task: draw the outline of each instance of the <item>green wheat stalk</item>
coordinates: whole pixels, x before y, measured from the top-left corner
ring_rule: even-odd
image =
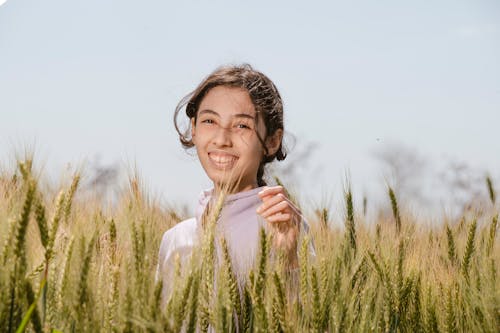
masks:
[[[27,182],[30,177],[32,173],[33,161],[31,158],[27,158],[26,160],[22,162],[18,162],[18,168],[21,174],[24,181]]]
[[[268,245],[267,236],[264,228],[260,228],[259,245],[259,252],[257,268],[257,274],[255,278],[252,290],[253,300],[255,307],[255,314],[258,321],[260,325],[260,331],[266,332],[268,328],[267,314],[264,303],[265,288],[267,265],[268,249]]]
[[[227,282],[219,280],[219,284],[217,287],[217,303],[215,307],[216,309],[216,313],[215,330],[218,332],[230,332],[229,326],[232,327],[231,315],[230,311],[231,307],[230,297],[228,297],[228,290],[227,285],[223,282]]]
[[[191,289],[193,284],[194,278],[193,274],[188,274],[187,281],[182,291],[180,300],[179,300],[174,308],[173,314],[174,320],[174,325],[173,327],[174,331],[180,331],[182,327],[183,320],[185,319],[187,311],[187,306]]]
[[[494,246],[496,238],[497,227],[498,223],[498,215],[495,215],[492,219],[491,224],[490,222],[489,234],[486,247],[486,256],[491,256]]]
[[[196,329],[197,318],[198,308],[198,300],[199,296],[198,293],[200,285],[201,279],[201,275],[198,269],[193,272],[193,284],[190,297],[189,304],[189,308],[190,310],[188,316],[186,330],[187,333],[194,333]]]
[[[7,261],[9,258],[9,250],[15,236],[17,223],[16,219],[12,218],[8,220],[8,229],[7,236],[5,239],[4,244],[2,248],[1,256],[3,265],[6,265]]]
[[[345,193],[346,214],[345,225],[347,233],[346,234],[346,239],[352,252],[356,255],[357,248],[356,239],[356,233],[354,215],[354,209],[352,193],[350,186],[349,186]]]
[[[59,309],[62,309],[62,305],[63,295],[66,292],[69,280],[71,260],[73,252],[74,246],[74,239],[73,235],[70,239],[66,249],[62,264],[61,265],[59,283],[56,294],[56,300]]]
[[[423,320],[421,310],[421,287],[422,289],[421,275],[419,274],[416,279],[412,291],[411,298],[411,302],[412,308],[410,314],[409,322],[409,326],[413,328],[415,332],[424,332]]]
[[[254,315],[253,306],[249,289],[252,283],[246,285],[243,290],[243,299],[242,316],[242,320],[241,331],[248,333],[253,332],[253,319]],[[252,281],[253,271],[250,272],[249,280]]]
[[[92,256],[96,239],[96,234],[94,234],[89,243],[84,253],[80,274],[76,299],[75,297],[74,311],[77,315],[78,320],[81,324],[84,317],[85,312],[89,310],[88,304],[89,300],[89,288],[88,281]],[[84,240],[82,237],[82,244],[85,245]]]
[[[41,198],[38,197],[35,201],[35,217],[38,227],[40,235],[41,242],[44,248],[47,248],[48,240],[49,237],[48,232],[48,228],[46,216],[45,207],[43,203]]]
[[[59,225],[64,204],[65,198],[64,192],[65,191],[61,190],[58,195],[56,201],[55,211],[50,224],[50,230],[45,255],[46,261],[49,262],[52,257],[53,253],[53,249]]]
[[[492,180],[490,176],[487,176],[486,179],[487,188],[488,188],[489,197],[493,205],[495,205],[496,199],[496,194],[493,185]]]
[[[282,280],[280,274],[274,270],[273,277],[273,281],[275,292],[273,297],[272,308],[272,320],[271,320],[273,332],[285,332],[285,328],[287,327],[286,318],[286,300],[284,288]]]
[[[33,288],[31,284],[28,280],[24,280],[24,285],[26,296],[27,303],[31,305],[33,304],[35,305],[33,308],[32,312],[30,313],[30,317],[32,325],[34,331],[38,333],[42,333],[43,332],[42,328],[42,324],[39,312],[37,306],[38,301],[39,297],[36,296],[33,290]]]
[[[211,321],[211,300],[213,296],[212,294],[214,283],[215,249],[215,230],[217,221],[223,208],[225,197],[224,193],[221,193],[217,199],[215,206],[212,210],[208,212],[209,219],[204,229],[204,238],[202,248],[202,256],[203,260],[202,271],[202,282],[200,295],[201,299],[199,318],[201,332],[207,332]]]
[[[112,218],[110,222],[109,231],[110,261],[110,286],[108,295],[108,299],[106,313],[106,323],[108,326],[108,330],[116,330],[117,323],[116,322],[116,315],[118,307],[119,295],[119,283],[120,271],[116,256],[117,248],[117,235],[116,224]],[[161,289],[162,285],[161,279],[158,284]],[[161,291],[160,289],[160,297],[161,295]]]
[[[427,290],[426,304],[425,321],[425,331],[428,332],[439,332],[438,320],[436,312],[436,306],[434,300],[434,296],[432,293],[430,285]]]
[[[447,243],[448,251],[448,258],[453,266],[457,264],[458,261],[453,233],[451,229],[447,224],[446,226]]]
[[[466,246],[462,262],[462,272],[467,282],[469,281],[469,273],[470,263],[475,247],[474,242],[477,224],[477,220],[474,220],[471,224],[468,230],[468,234],[467,239]]]
[[[35,187],[34,181],[29,181],[28,184],[26,195],[21,214],[20,218],[17,224],[17,227],[15,232],[14,245],[13,243],[15,257],[22,262],[25,262],[24,253],[24,247],[26,235],[26,231],[28,226],[31,209],[34,197]]]
[[[64,221],[68,222],[71,211],[73,199],[79,184],[80,180],[80,175],[79,173],[75,173],[73,177],[71,185],[65,197],[64,210]]]
[[[458,333],[456,314],[455,315],[454,305],[451,286],[448,290],[446,299],[445,318],[445,331],[448,333]]]
[[[322,327],[322,319],[320,293],[318,282],[317,272],[314,266],[311,270],[311,288],[313,297],[312,298],[313,313],[312,314],[312,325],[313,329],[317,332],[321,332],[323,328]]]
[[[321,294],[323,295],[321,303],[321,322],[319,326],[323,329],[327,328],[329,324],[330,320],[330,313],[332,305],[334,298],[334,290],[332,282],[331,273],[331,267],[327,261],[323,258],[320,263],[321,277]]]
[[[299,303],[302,307],[302,311],[308,311],[308,306],[307,308],[308,303],[309,293],[309,281],[308,277],[309,277],[308,271],[309,263],[308,265],[309,253],[308,249],[309,245],[309,236],[303,236],[299,253],[299,259],[300,267],[299,265],[300,283],[300,303]]]
[[[397,234],[400,234],[402,225],[401,222],[401,218],[396,197],[394,190],[389,186],[388,187],[388,193],[390,198],[393,215],[395,222]]]
[[[239,294],[238,283],[234,271],[233,271],[231,259],[226,239],[223,236],[221,239],[221,244],[223,255],[223,277],[227,284],[227,288],[229,289],[229,294],[232,306],[235,311],[235,316],[238,321],[242,314],[240,292]]]

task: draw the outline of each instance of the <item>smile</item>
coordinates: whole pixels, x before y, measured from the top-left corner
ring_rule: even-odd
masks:
[[[218,169],[225,170],[230,169],[234,166],[235,162],[239,159],[235,156],[230,154],[223,153],[219,153],[211,152],[213,153],[208,153],[209,160],[211,161],[214,166]]]

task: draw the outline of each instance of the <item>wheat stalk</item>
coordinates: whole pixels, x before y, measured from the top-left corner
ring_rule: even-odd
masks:
[[[312,298],[313,313],[312,314],[312,325],[313,329],[317,332],[322,332],[322,316],[321,309],[320,292],[318,282],[317,272],[314,266],[311,270],[311,288],[313,297]]]
[[[238,285],[232,266],[231,259],[227,242],[224,236],[221,240],[221,244],[223,255],[223,277],[226,282],[229,293],[232,306],[235,310],[235,320],[238,321],[240,320],[242,314],[240,294],[239,292]]]
[[[486,248],[486,256],[491,256],[494,246],[496,238],[496,234],[498,221],[498,215],[495,215],[492,219],[489,230],[487,243]]]
[[[80,274],[79,281],[76,299],[75,297],[74,311],[77,315],[77,318],[80,323],[84,324],[83,322],[85,313],[85,309],[88,309],[89,295],[89,291],[88,280],[92,255],[96,239],[96,235],[94,234],[89,243],[84,253]],[[85,249],[85,242],[82,237],[82,249]]]
[[[448,257],[450,261],[450,263],[454,266],[456,265],[458,261],[456,252],[455,243],[455,242],[451,228],[447,225],[446,226],[447,243],[448,249]]]
[[[495,205],[496,199],[496,194],[494,189],[492,180],[490,176],[487,176],[486,178],[486,182],[488,190],[490,200],[493,205]]]
[[[44,248],[47,248],[48,240],[48,227],[46,218],[45,207],[40,197],[37,197],[35,201],[35,217],[38,227],[40,235],[40,239],[42,244]]]
[[[309,245],[309,238],[307,235],[303,237],[299,253],[299,261],[300,267],[299,265],[300,281],[300,303],[299,303],[302,307],[302,311],[308,311],[308,306],[307,308],[308,303],[309,293],[309,277],[308,273],[309,263],[308,265],[309,253],[308,249]]]
[[[17,223],[16,219],[12,218],[8,220],[8,229],[7,236],[6,236],[0,257],[2,260],[3,265],[6,265],[7,261],[9,257],[9,250],[11,246],[13,240],[15,236]]]
[[[475,246],[474,247],[474,242],[477,224],[477,220],[474,220],[471,224],[468,230],[468,233],[466,246],[462,262],[462,272],[467,282],[469,281],[469,275],[470,261],[471,261]]]
[[[456,322],[457,322],[455,313],[454,308],[454,304],[452,294],[452,290],[450,286],[447,293],[446,304],[445,316],[446,315],[445,327],[445,331],[449,333],[457,333],[458,331]]]
[[[31,209],[34,197],[35,187],[34,181],[29,181],[28,183],[26,195],[22,210],[21,215],[17,223],[17,227],[15,233],[14,243],[13,245],[15,258],[16,257],[20,262],[21,267],[25,265],[24,248],[24,244],[26,236],[26,230],[28,226]]]
[[[50,230],[46,248],[45,257],[48,263],[52,257],[53,253],[53,249],[57,233],[65,199],[64,191],[62,189],[58,195],[56,201],[55,211],[52,219],[50,225]]]
[[[198,300],[199,296],[198,293],[200,285],[201,280],[201,276],[200,271],[196,270],[192,273],[193,275],[193,283],[190,300],[189,301],[189,309],[190,309],[188,318],[187,322],[186,331],[188,333],[194,333],[196,329],[197,318],[198,308]]]
[[[271,326],[273,332],[285,332],[287,326],[286,319],[286,299],[282,280],[279,273],[275,271],[273,274],[273,282],[275,291],[275,295],[273,296],[272,309],[272,313]]]
[[[39,312],[37,306],[35,305],[34,309],[31,315],[30,320],[32,324],[34,332],[41,333],[43,332],[42,325]],[[35,304],[35,294],[33,290],[33,288],[31,284],[28,280],[24,280],[24,284],[26,296],[27,304]]]
[[[257,267],[257,274],[255,277],[252,289],[252,298],[255,305],[254,309],[256,317],[260,325],[257,330],[259,331],[266,332],[268,328],[267,314],[264,303],[264,299],[266,283],[268,254],[268,242],[266,233],[264,229],[265,228],[261,228],[259,238],[259,253]]]
[[[73,177],[72,182],[68,191],[65,197],[64,210],[64,221],[68,222],[71,211],[72,206],[72,202],[77,189],[80,181],[80,175],[79,173],[75,173]]]
[[[346,214],[345,223],[345,227],[347,232],[346,235],[346,242],[349,246],[350,250],[351,250],[355,256],[357,251],[356,235],[356,231],[354,217],[354,208],[351,188],[349,186],[345,193]],[[351,252],[346,249],[347,253]],[[350,258],[350,255],[347,256]]]
[[[396,231],[398,235],[401,233],[401,218],[396,197],[394,190],[389,186],[388,187],[388,193],[390,198],[393,215],[394,219],[395,219]]]

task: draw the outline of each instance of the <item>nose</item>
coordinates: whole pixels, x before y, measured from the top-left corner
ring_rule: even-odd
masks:
[[[230,128],[226,128],[222,126],[217,126],[217,128],[214,134],[213,139],[213,144],[219,147],[224,147],[231,146],[232,144],[232,133]]]

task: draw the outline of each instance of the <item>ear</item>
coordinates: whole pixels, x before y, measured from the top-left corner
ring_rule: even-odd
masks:
[[[190,119],[191,123],[191,137],[194,144],[195,142],[194,143],[195,138],[195,130],[196,132],[195,125],[195,118],[193,117]]]
[[[272,135],[266,138],[266,146],[268,151],[268,155],[274,155],[278,150],[281,144],[283,136],[283,130],[281,129],[277,129],[275,133]]]

